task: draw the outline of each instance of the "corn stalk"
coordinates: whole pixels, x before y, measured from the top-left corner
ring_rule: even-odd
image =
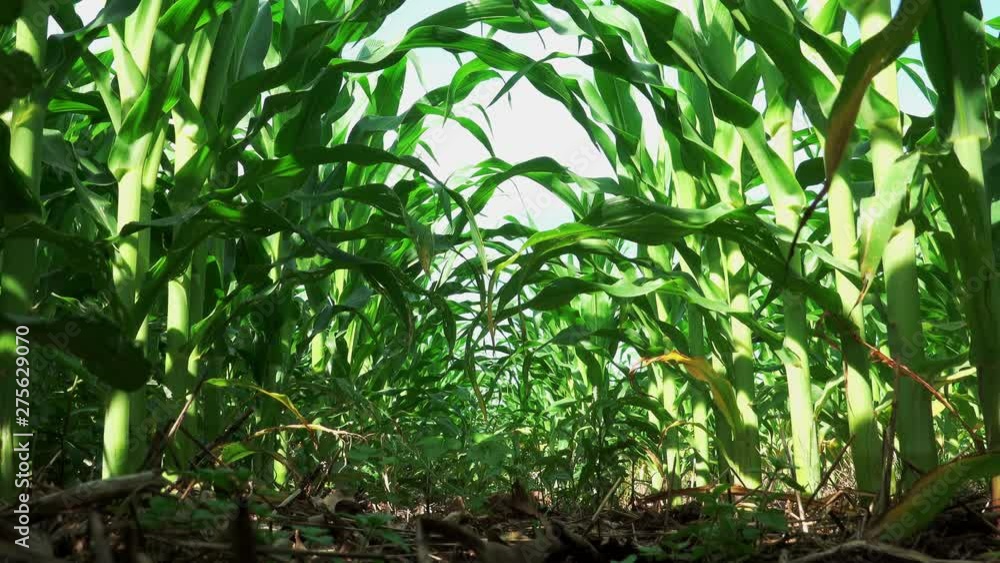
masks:
[[[948,1],[932,0],[930,10],[920,27],[921,49],[928,74],[939,95],[935,117],[941,140],[951,144],[952,153],[932,163],[933,177],[947,217],[963,250],[958,257],[966,316],[971,342],[970,361],[976,368],[979,399],[989,449],[1000,449],[1000,312],[1000,295],[991,226],[990,197],[983,166],[983,149],[990,141],[991,97],[986,87],[988,74],[981,4],[974,0]],[[992,478],[991,496],[994,507],[1000,505],[1000,475]]]
[[[792,437],[791,444],[797,482],[810,492],[819,487],[821,466],[815,430],[809,350],[809,332],[806,303],[803,294],[786,289],[782,296],[784,311],[784,333],[782,361],[784,365],[788,389],[788,405]],[[767,113],[771,147],[790,171],[794,166],[794,128],[793,124],[794,100],[776,68],[762,56],[764,68],[764,84],[769,104]],[[803,190],[785,191],[769,184],[777,224],[789,237],[794,232],[806,203]],[[802,274],[802,256],[796,249],[790,259],[790,269],[797,274]]]
[[[177,182],[173,188],[180,193],[172,201],[176,212],[184,212],[189,208],[194,197],[201,193],[208,171],[203,169],[189,174],[185,169],[207,143],[209,134],[204,115],[215,116],[218,112],[218,98],[209,100],[215,107],[203,105],[209,81],[227,81],[228,75],[222,72],[211,73],[214,49],[220,25],[217,19],[195,33],[188,45],[186,59],[188,83],[188,99],[181,102],[172,117],[174,129],[174,176]],[[208,243],[201,243],[194,251],[191,262],[180,276],[167,283],[167,324],[165,366],[166,381],[173,395],[189,400],[199,369],[200,357],[190,348],[191,327],[200,320],[203,313],[205,260]],[[190,428],[198,428],[201,417],[200,401],[194,400],[186,415]],[[179,460],[182,468],[194,452],[190,439],[181,439]],[[223,71],[230,58],[219,56]],[[182,234],[175,231],[176,238]],[[232,41],[226,44],[232,48]]]
[[[32,197],[37,199],[41,180],[41,141],[47,103],[40,87],[28,97],[15,102],[12,112],[10,131],[11,137],[10,158],[15,170],[23,179]],[[36,269],[36,241],[20,238],[3,241],[0,268],[0,310],[3,314],[24,315],[33,309]],[[0,393],[5,399],[0,407],[0,500],[13,500],[15,476],[18,472],[14,457],[14,432],[16,334],[12,331],[0,331]],[[37,68],[42,68],[45,58],[48,21],[48,4],[43,2],[29,2],[16,25],[15,48],[27,54]],[[16,228],[30,221],[29,217],[7,211],[3,216],[3,228],[8,229]],[[14,186],[3,186],[4,190],[15,190]]]
[[[860,288],[842,271],[835,272],[835,286],[840,300],[841,312],[849,321],[848,334],[841,337],[841,371],[844,376],[844,385],[851,452],[857,485],[860,490],[874,492],[880,490],[882,473],[881,468],[882,455],[872,393],[874,373],[864,346],[865,334],[864,316],[865,306],[860,300]],[[853,266],[859,264],[857,219],[853,193],[844,171],[839,168],[834,170],[830,183],[828,206],[832,250],[835,257]],[[827,18],[827,27],[820,27],[819,31],[835,39],[841,38],[841,30],[835,25],[844,23],[840,18]],[[818,25],[823,12],[821,3],[810,4],[808,17]]]
[[[119,230],[131,223],[150,220],[155,186],[166,137],[162,123],[157,122],[151,126],[139,127],[131,131],[135,135],[130,138],[119,138],[118,143],[128,145],[127,156],[111,163],[112,170],[118,181],[118,199],[117,222]],[[142,0],[135,12],[122,23],[109,28],[114,54],[115,71],[119,79],[120,102],[126,125],[130,120],[130,114],[142,101],[142,94],[150,77],[153,42],[159,17],[163,8],[162,0]],[[108,394],[105,413],[102,476],[107,477],[122,475],[130,470],[131,435],[136,424],[131,413],[142,401],[142,394],[115,389]],[[120,237],[113,269],[113,278],[120,302],[130,311],[135,302],[149,264],[149,233],[144,231]],[[131,320],[139,326],[134,339],[141,348],[147,348],[149,340],[148,318]]]
[[[912,221],[905,221],[891,238],[883,258],[885,274],[888,317],[889,348],[894,359],[908,366],[923,366],[923,337],[920,321],[920,304],[916,268],[916,243]],[[905,483],[911,483],[937,465],[937,458],[929,392],[909,377],[897,375],[897,405],[896,426]],[[887,201],[894,188],[889,172],[892,164],[903,156],[901,127],[898,109],[898,90],[895,64],[890,66],[873,79],[874,90],[885,98],[893,108],[871,125],[871,149],[876,197]],[[860,23],[862,40],[869,40],[884,29],[891,19],[889,0],[875,0],[851,8]]]

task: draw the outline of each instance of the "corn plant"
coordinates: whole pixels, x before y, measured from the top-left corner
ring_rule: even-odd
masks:
[[[523,478],[563,499],[588,498],[626,480],[634,490],[729,482],[816,494],[821,485],[852,487],[890,499],[966,467],[989,476],[1000,428],[995,367],[1000,347],[991,213],[998,40],[976,1],[904,0],[893,14],[890,1],[478,0],[428,8],[393,40],[384,29],[418,3],[368,0],[144,0],[107,2],[96,21],[82,22],[72,6],[27,1],[15,27],[0,20],[0,56],[24,63],[0,92],[10,142],[0,165],[3,186],[2,385],[10,391],[14,324],[42,327],[40,346],[56,350],[40,392],[58,392],[71,409],[37,405],[74,446],[65,462],[76,472],[113,476],[151,466],[182,475],[208,462],[245,465],[265,486],[290,487],[318,471],[367,485],[390,502],[431,501],[471,489],[485,495],[499,478]],[[530,89],[575,123],[589,162],[562,162],[546,154],[514,161],[496,141],[496,108]],[[571,219],[551,229],[519,210],[487,223],[511,188],[528,184],[549,194]],[[436,143],[445,130],[484,156],[443,171]],[[8,497],[12,485],[11,411],[0,412],[0,475]],[[538,38],[568,39],[580,48],[533,58],[513,47]],[[108,338],[91,346],[56,335],[67,320],[101,328]],[[933,120],[912,116],[901,84],[912,84],[933,108]],[[838,484],[824,478],[849,449],[850,475]],[[451,54],[445,77],[425,53]],[[878,531],[903,518],[897,506]],[[50,15],[64,32],[46,37]],[[977,450],[985,454],[953,464],[949,460]]]
[[[34,218],[39,218],[34,204],[37,200],[41,181],[41,137],[45,116],[44,97],[38,85],[34,89],[28,88],[12,108],[9,129],[5,128],[3,135],[9,139],[3,144],[9,151],[10,172],[6,175],[4,189],[9,195],[21,191],[21,198],[5,196],[4,229],[15,229]],[[0,310],[5,314],[26,314],[31,310],[33,302],[32,295],[36,277],[35,240],[23,239],[4,240],[2,270],[0,274]],[[14,47],[37,67],[44,61],[48,21],[40,7],[29,5],[17,20]],[[16,472],[13,437],[15,422],[14,402],[8,401],[0,410],[0,475],[5,476],[0,485],[0,498],[11,499],[14,495],[12,475]],[[5,331],[0,336],[0,356],[4,365],[0,378],[5,396],[15,397],[14,385],[17,342],[15,333]],[[16,206],[18,199],[29,205]]]

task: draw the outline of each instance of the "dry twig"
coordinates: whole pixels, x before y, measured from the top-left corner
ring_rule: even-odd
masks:
[[[842,560],[842,558],[850,553],[859,552],[865,552],[899,560],[910,561],[918,563],[977,563],[969,560],[947,560],[934,558],[915,551],[887,544],[856,540],[845,543],[824,551],[811,554],[789,561],[789,563],[819,563],[827,561]]]

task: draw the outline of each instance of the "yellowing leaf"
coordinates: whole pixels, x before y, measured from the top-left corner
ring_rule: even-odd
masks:
[[[743,428],[743,420],[737,405],[735,391],[730,382],[724,377],[715,372],[710,363],[703,357],[689,357],[677,351],[673,351],[667,354],[651,358],[643,358],[633,372],[640,367],[644,367],[654,363],[673,363],[683,365],[689,375],[697,380],[707,384],[710,388],[713,400],[732,428]]]

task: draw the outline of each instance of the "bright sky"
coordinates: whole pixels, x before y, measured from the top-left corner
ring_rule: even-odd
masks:
[[[612,172],[610,166],[595,150],[583,130],[561,105],[540,94],[527,81],[521,80],[507,96],[490,108],[492,144],[498,157],[513,163],[541,156],[549,156],[562,163],[570,163],[575,173],[586,176],[609,176]],[[481,226],[492,227],[501,224],[504,215],[513,215],[523,220],[532,220],[539,228],[552,228],[572,219],[570,213],[556,198],[530,181],[522,179],[503,186],[480,220]],[[457,170],[479,162],[489,155],[462,127],[450,122],[427,133],[427,137],[438,162],[427,162],[441,178],[445,178]],[[458,65],[452,54],[437,49],[420,49],[415,54],[421,80],[407,80],[401,107],[407,107],[429,90],[449,83]],[[578,54],[577,40],[546,30],[542,35],[544,46],[536,33],[519,35],[499,32],[493,37],[510,48],[537,60],[555,51]],[[374,39],[390,42],[402,36],[409,27],[431,14],[461,2],[461,0],[421,0],[408,2],[389,17]],[[910,113],[926,115],[931,109],[912,82],[904,77],[901,82],[901,105]],[[550,63],[563,75],[591,76],[584,63],[570,59],[557,59]],[[503,86],[498,80],[479,86],[471,97],[485,106]],[[84,21],[92,20],[104,5],[104,0],[84,0],[76,9]],[[1000,16],[1000,2],[986,0],[986,19]],[[480,113],[467,104],[468,111],[460,112],[487,127]],[[851,21],[844,30],[849,40],[857,39],[857,26]],[[906,55],[916,58],[918,54],[915,49]],[[346,55],[355,54],[360,48],[360,44]],[[894,10],[900,0],[893,0]]]

